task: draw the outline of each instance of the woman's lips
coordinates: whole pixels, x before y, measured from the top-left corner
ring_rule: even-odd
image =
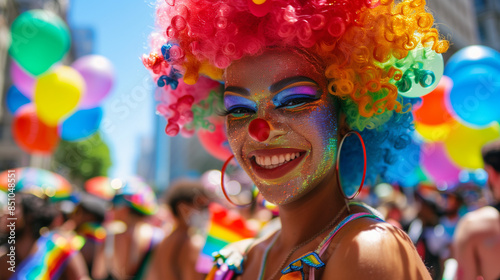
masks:
[[[302,160],[305,154],[304,150],[285,148],[280,148],[274,149],[257,150],[250,153],[249,154],[251,164],[256,175],[260,178],[270,180],[279,178],[285,175],[294,169]]]

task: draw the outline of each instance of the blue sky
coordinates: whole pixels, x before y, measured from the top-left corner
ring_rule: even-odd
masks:
[[[105,56],[113,63],[115,70],[115,82],[112,90],[102,103],[104,114],[101,130],[105,140],[109,144],[112,156],[113,165],[109,173],[109,177],[125,177],[135,174],[136,164],[140,148],[139,143],[141,136],[150,137],[153,133],[153,121],[154,117],[153,96],[154,85],[151,80],[149,74],[143,66],[140,57],[149,50],[148,43],[148,36],[154,28],[154,4],[141,0],[124,1],[120,0],[72,0],[68,14],[68,22],[71,28],[92,28],[94,32],[94,54]]]

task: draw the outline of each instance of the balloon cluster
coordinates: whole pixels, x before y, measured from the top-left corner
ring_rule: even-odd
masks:
[[[9,53],[13,60],[10,68],[10,72],[13,84],[7,93],[6,101],[9,111],[14,114],[13,127],[13,135],[17,144],[30,153],[51,153],[57,145],[60,139],[71,141],[80,140],[89,136],[96,132],[100,125],[103,113],[99,105],[102,99],[109,93],[112,86],[114,77],[112,64],[107,58],[96,55],[89,55],[81,57],[70,66],[61,65],[61,60],[70,48],[70,32],[64,21],[51,12],[43,10],[31,10],[21,14],[16,18],[11,27],[11,42]]]
[[[415,127],[417,132],[424,142],[421,151],[421,165],[426,174],[437,184],[452,186],[460,181],[460,174],[462,170],[475,170],[483,167],[480,149],[486,143],[500,137],[500,111],[497,106],[500,102],[500,53],[490,48],[483,46],[469,46],[455,53],[449,60],[444,70],[445,75],[431,94],[422,97],[422,103],[414,108]]]

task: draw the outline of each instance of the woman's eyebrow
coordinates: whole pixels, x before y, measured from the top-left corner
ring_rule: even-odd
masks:
[[[286,87],[292,84],[300,82],[309,82],[315,85],[319,86],[315,81],[310,78],[303,76],[294,76],[292,77],[286,78],[277,82],[270,86],[270,92],[275,93],[280,91]]]
[[[229,86],[224,89],[224,93],[229,92],[238,94],[246,96],[250,96],[250,91],[248,89],[241,87],[231,86]]]

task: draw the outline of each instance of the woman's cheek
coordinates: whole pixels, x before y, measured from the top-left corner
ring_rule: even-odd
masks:
[[[246,129],[248,121],[241,119],[236,119],[229,116],[226,119],[226,131],[230,147],[233,153],[241,164],[240,158],[241,154],[242,146],[246,137],[248,136]]]
[[[315,108],[307,113],[307,117],[295,119],[293,130],[300,131],[311,145],[311,159],[309,169],[312,178],[322,178],[326,172],[333,167],[336,156],[338,145],[337,141],[338,137],[338,129],[337,116],[335,108],[328,104],[324,104]]]

